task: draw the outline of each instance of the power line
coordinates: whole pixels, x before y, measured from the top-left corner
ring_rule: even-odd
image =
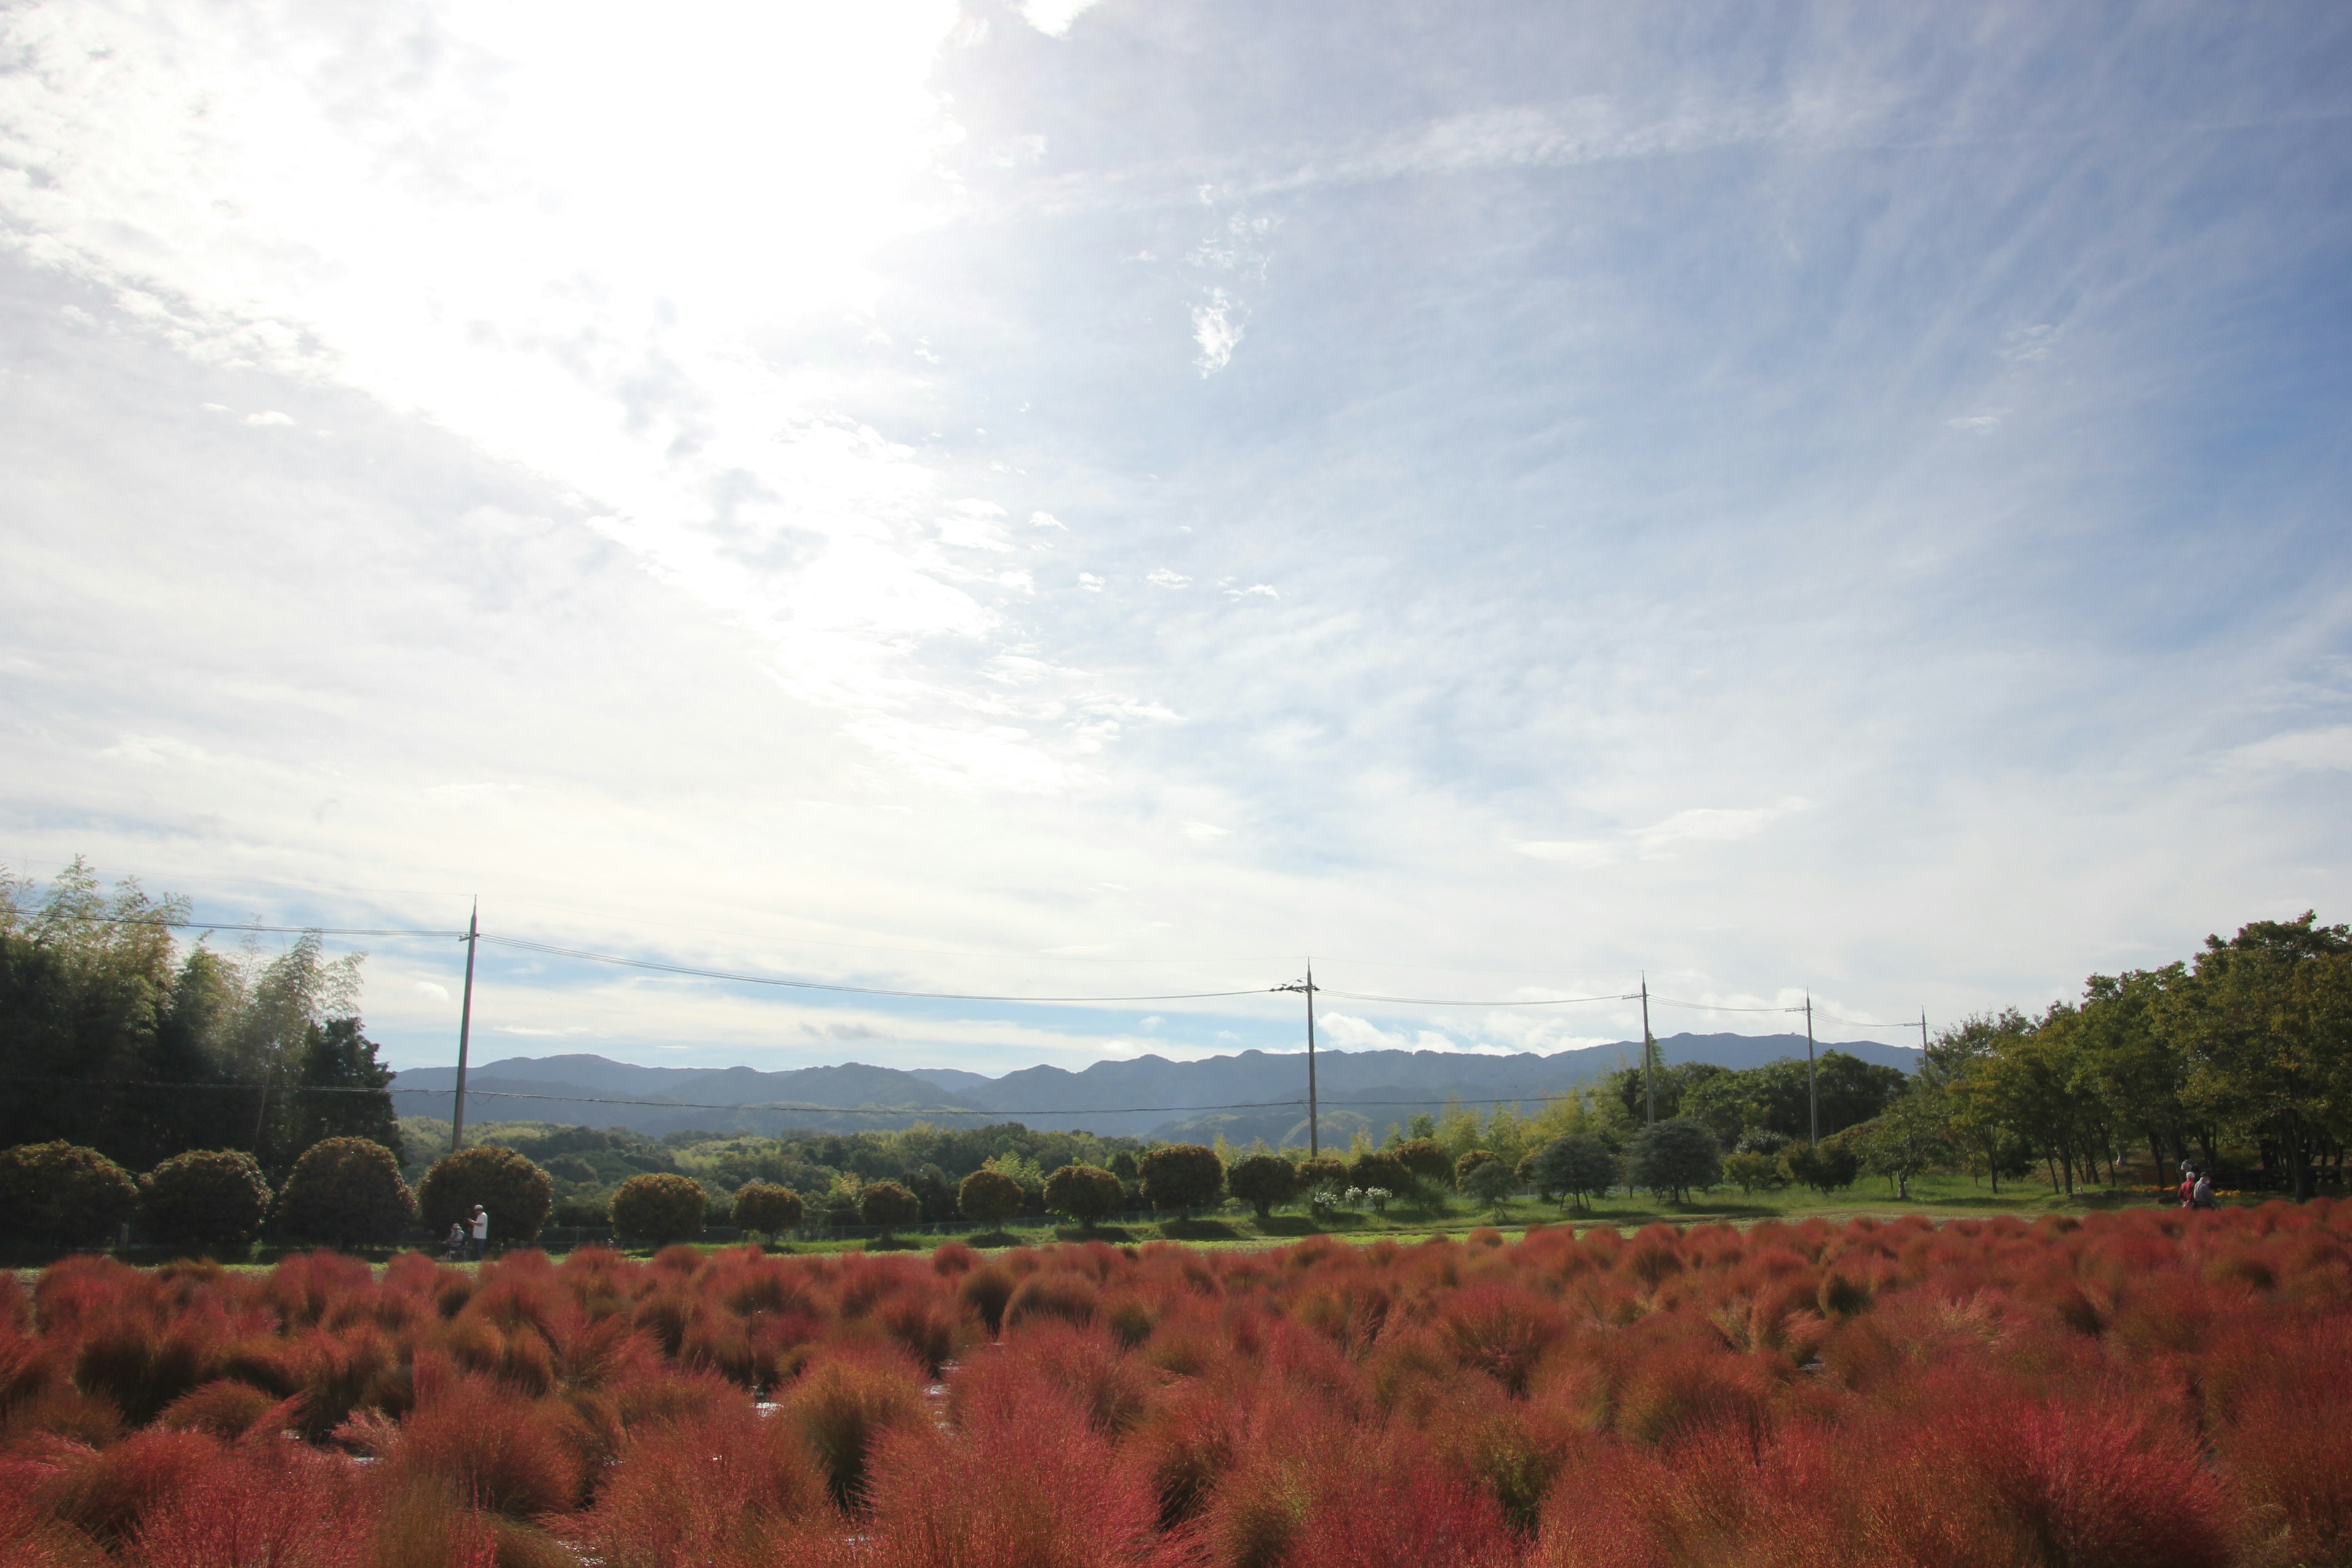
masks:
[[[75,922],[85,923],[263,933],[359,936],[403,936],[463,939],[467,933],[461,930],[436,930],[404,928],[341,928],[310,925],[298,926],[207,921],[192,919],[167,920],[144,917],[77,916],[68,918]]]
[[[1470,1007],[1544,1006],[1632,1000],[1635,994],[1615,994],[1605,995],[1486,1001],[1451,999],[1413,998],[1352,993],[1319,986],[1317,991],[1324,995],[1347,999],[1400,1005]]]
[[[662,973],[740,983],[834,993],[921,999],[1037,1004],[1108,1004],[1228,998],[1268,994],[1276,987],[1265,987],[1196,993],[1091,996],[1035,996],[936,992],[823,983],[709,969],[568,948],[485,932],[480,940],[507,947]]]

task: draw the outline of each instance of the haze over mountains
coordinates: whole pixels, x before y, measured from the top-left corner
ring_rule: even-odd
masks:
[[[902,1069],[856,1063],[782,1071],[643,1067],[588,1055],[504,1058],[468,1069],[467,1121],[540,1121],[628,1128],[656,1134],[688,1130],[773,1134],[788,1129],[882,1130],[924,1122],[1019,1121],[1032,1127],[1173,1139],[1265,1140],[1272,1145],[1306,1142],[1305,1055],[1253,1050],[1184,1062],[1152,1056],[1097,1063],[1080,1071],[1043,1065],[992,1077],[949,1068]],[[1376,1135],[1419,1111],[1435,1111],[1452,1096],[1472,1105],[1518,1102],[1525,1110],[1640,1058],[1638,1042],[1621,1042],[1552,1053],[1483,1054],[1423,1050],[1318,1051],[1317,1058],[1322,1139],[1343,1143],[1358,1126]],[[1679,1034],[1658,1041],[1664,1060],[1747,1068],[1805,1053],[1802,1035]],[[453,1104],[454,1066],[404,1070],[393,1081],[394,1102],[401,1114],[448,1117]],[[1917,1048],[1869,1041],[1821,1046],[1908,1071],[1917,1066]]]

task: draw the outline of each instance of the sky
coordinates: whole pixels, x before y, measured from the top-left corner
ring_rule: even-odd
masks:
[[[1007,1068],[1303,1044],[1298,978],[1314,960],[1319,1044],[1549,1050],[1639,1035],[1639,1005],[1484,1005],[1654,990],[1656,1030],[1785,1031],[1810,994],[1824,1037],[1873,1038],[2076,994],[2086,974],[2161,964],[2252,919],[2351,916],[2352,12],[2339,5],[1086,4],[444,5],[79,0],[0,10],[0,859],[40,879],[79,856],[224,921],[445,932],[463,927],[656,963],[886,990],[1168,1001],[1041,1004],[928,1000],[732,984],[485,943],[476,980],[475,1058],[585,1050],[651,1064]],[[403,1068],[453,1059],[465,949],[445,935],[365,937],[368,1030]]]

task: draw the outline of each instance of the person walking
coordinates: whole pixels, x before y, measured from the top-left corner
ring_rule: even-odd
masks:
[[[2191,1207],[2202,1210],[2212,1210],[2218,1206],[2211,1182],[2210,1172],[2200,1173],[2192,1190]]]
[[[2193,1166],[2184,1162],[2181,1167],[2181,1178],[2178,1189],[2179,1206],[2186,1210],[2194,1206],[2194,1192],[2198,1173]]]
[[[478,1203],[474,1209],[471,1223],[471,1258],[478,1262],[484,1255],[489,1226],[489,1219],[486,1208]]]

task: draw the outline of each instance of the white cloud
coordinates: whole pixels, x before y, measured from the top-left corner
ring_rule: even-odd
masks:
[[[1147,581],[1162,587],[1172,590],[1181,589],[1189,585],[1193,579],[1171,569],[1162,567],[1155,569],[1148,574]]]
[[[2226,754],[2228,761],[2258,768],[2352,772],[2352,725],[2336,725],[2280,733],[2234,749]]]
[[[1514,847],[1518,853],[1535,858],[1576,866],[1595,866],[1604,864],[1615,858],[1615,851],[1608,844],[1591,840],[1530,840],[1517,843]]]
[[[1021,0],[1020,10],[1023,18],[1040,32],[1056,37],[1066,36],[1077,17],[1095,5],[1098,0]]]
[[[296,421],[290,416],[281,412],[273,410],[247,416],[242,423],[254,426],[282,426],[294,425]]]
[[[1104,586],[1104,579],[1093,574],[1081,572],[1078,575],[1078,582],[1083,588],[1091,592],[1100,592]]]
[[[2011,411],[2005,408],[1977,415],[1952,418],[1947,422],[1952,428],[1979,434],[1988,433],[1999,429]]]
[[[1066,525],[1063,523],[1051,513],[1044,510],[1036,510],[1032,513],[1030,521],[1033,527],[1039,529],[1054,529],[1066,531]]]
[[[451,994],[446,987],[436,982],[420,980],[412,983],[411,989],[415,994],[437,1002],[446,1003],[451,1000]]]
[[[939,525],[941,542],[952,546],[1002,552],[1011,550],[1012,544],[1000,520],[1005,515],[1003,508],[984,501],[969,500],[959,502]]]
[[[1230,835],[1230,829],[1207,822],[1196,820],[1187,820],[1182,825],[1182,829],[1186,836],[1199,841],[1208,841]]]
[[[1236,305],[1223,288],[1212,289],[1207,300],[1192,307],[1193,339],[1200,351],[1194,363],[1204,378],[1226,367],[1245,333]]]

